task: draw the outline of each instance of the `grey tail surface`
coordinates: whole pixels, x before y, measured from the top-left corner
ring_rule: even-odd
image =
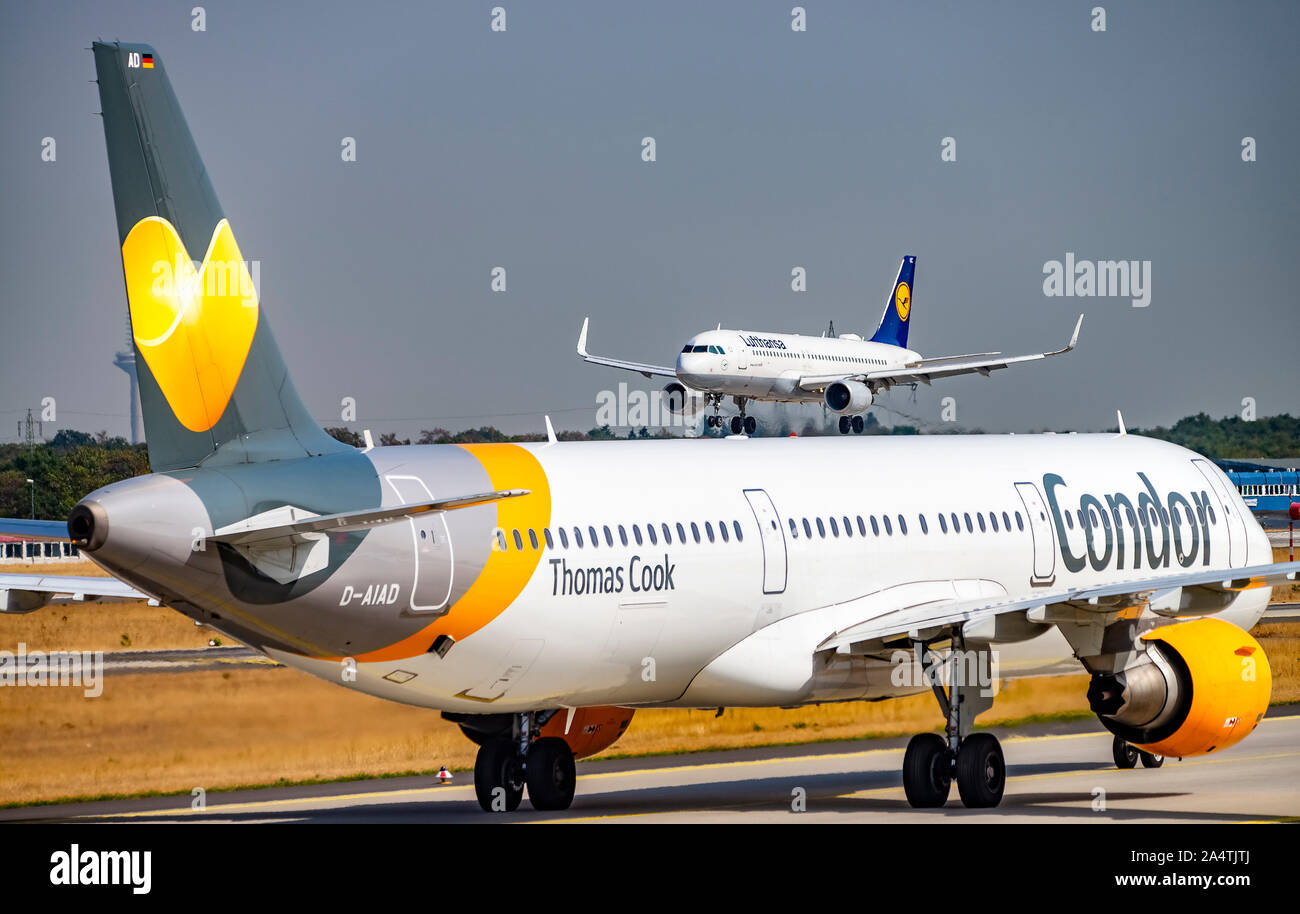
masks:
[[[240,463],[287,459],[351,450],[326,434],[312,418],[293,387],[252,280],[261,270],[241,255],[233,231],[221,208],[169,80],[164,59],[148,45],[95,42],[93,46],[149,460],[154,471],[194,467],[201,463]]]

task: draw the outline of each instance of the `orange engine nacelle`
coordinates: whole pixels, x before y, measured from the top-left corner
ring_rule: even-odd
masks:
[[[1236,744],[1254,730],[1267,709],[1271,693],[1271,670],[1263,649],[1252,635],[1236,626],[1220,619],[1208,618],[1162,626],[1140,636],[1148,644],[1140,662],[1118,674],[1094,676],[1088,694],[1092,709],[1111,732],[1142,750],[1156,755],[1183,757],[1206,754]]]
[[[598,706],[576,709],[570,722],[566,709],[555,714],[539,731],[540,737],[559,737],[566,741],[576,758],[584,758],[595,754],[612,745],[627,730],[635,710],[610,706]]]

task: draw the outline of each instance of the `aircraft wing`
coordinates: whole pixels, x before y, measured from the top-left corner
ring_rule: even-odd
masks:
[[[819,644],[816,651],[867,652],[887,645],[916,640],[930,640],[961,628],[968,638],[995,640],[996,617],[1008,613],[1025,613],[1029,621],[1040,623],[1098,620],[1104,615],[1157,602],[1156,614],[1171,617],[1205,615],[1222,609],[1229,597],[1239,591],[1295,580],[1300,576],[1300,561],[1221,570],[1171,573],[1096,586],[1047,591],[1019,597],[993,597],[933,602],[893,611],[841,628]]]
[[[58,521],[0,518],[0,535],[12,536],[28,540],[55,541],[66,541],[70,539],[66,522]]]
[[[979,373],[987,377],[992,371],[1006,368],[1013,364],[1044,359],[1070,352],[1076,347],[1083,317],[1080,315],[1070,341],[1064,348],[1048,352],[1008,357],[995,353],[922,359],[899,368],[850,374],[835,374],[806,376],[800,379],[799,388],[810,391],[821,389],[836,381],[856,380],[884,387],[900,384],[920,382],[929,385],[933,380],[963,374]]]
[[[676,371],[668,367],[596,356],[589,354],[586,347],[589,320],[585,317],[577,344],[577,352],[582,359],[591,363],[638,372],[649,378],[656,376],[676,378]]]
[[[0,612],[14,614],[30,612],[47,605],[73,603],[100,603],[144,600],[155,606],[160,605],[158,600],[112,577],[9,574],[0,574]]]

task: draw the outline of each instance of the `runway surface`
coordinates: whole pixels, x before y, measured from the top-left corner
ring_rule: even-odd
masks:
[[[487,818],[518,823],[635,822],[1050,822],[1181,822],[1222,823],[1300,819],[1300,716],[1294,706],[1275,709],[1245,741],[1222,753],[1183,761],[1169,760],[1159,769],[1116,770],[1110,755],[1111,738],[1096,722],[1034,726],[1000,734],[1010,774],[1003,804],[998,810],[965,810],[954,787],[946,808],[913,811],[906,803],[899,774],[906,740],[898,739],[717,752],[659,758],[580,763],[578,793],[572,808],[562,813],[533,811],[526,799],[516,813],[483,814],[475,801],[470,773],[458,774],[453,785],[437,786],[427,777],[369,781],[208,794],[205,810],[193,810],[188,796],[2,810],[0,820],[229,823],[318,822],[483,822]],[[801,792],[806,811],[793,811]]]

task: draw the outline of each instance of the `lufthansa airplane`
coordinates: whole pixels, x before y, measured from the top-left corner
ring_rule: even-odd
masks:
[[[992,702],[991,664],[1031,640],[1057,659],[1075,658],[1091,676],[1087,699],[1115,738],[1117,762],[1221,752],[1249,735],[1268,708],[1272,675],[1261,645],[1248,633],[1268,605],[1271,581],[1295,580],[1300,563],[1272,564],[1268,540],[1221,471],[1197,454],[1165,442],[1122,434],[696,440],[352,447],[325,435],[300,400],[171,87],[165,60],[147,45],[96,42],[93,46],[151,472],[87,494],[66,522],[0,521],[0,531],[68,538],[112,579],[0,575],[0,609],[23,613],[53,602],[150,599],[340,687],[440,711],[479,746],[473,781],[484,810],[515,810],[526,790],[535,809],[566,809],[575,798],[575,759],[601,751],[626,731],[635,709],[783,706],[935,693],[946,727],[913,737],[903,760],[903,788],[914,807],[943,806],[954,782],[965,806],[994,807],[1002,800],[1007,770],[999,740],[971,725]],[[170,263],[183,275],[158,282]]]
[[[577,345],[578,355],[587,362],[675,380],[664,386],[665,403],[671,412],[689,416],[713,406],[706,420],[709,428],[722,428],[723,420],[718,414],[722,400],[729,395],[740,412],[729,421],[732,434],[754,434],[757,423],[745,412],[749,400],[820,403],[839,416],[838,427],[841,434],[863,432],[863,416],[879,394],[897,385],[923,383],[950,376],[978,373],[987,377],[991,371],[1067,353],[1075,348],[1083,316],[1079,317],[1068,345],[1061,350],[1010,357],[993,352],[926,359],[906,346],[912,310],[916,257],[904,256],[875,333],[868,341],[851,332],[833,337],[714,329],[691,337],[678,356],[675,368],[594,356],[587,351],[588,319],[584,319]]]

